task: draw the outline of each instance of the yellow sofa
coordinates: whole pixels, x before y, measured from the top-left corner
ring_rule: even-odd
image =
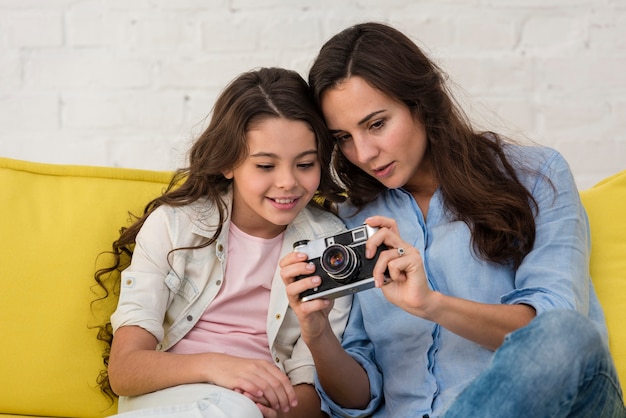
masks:
[[[0,355],[0,416],[102,417],[116,413],[116,407],[97,388],[96,379],[102,367],[102,343],[96,340],[96,330],[91,327],[99,321],[98,311],[92,311],[90,303],[95,298],[93,272],[104,262],[97,255],[109,249],[121,226],[130,223],[128,212],[140,214],[146,202],[161,193],[169,180],[170,173],[128,169],[43,164],[0,158],[0,184],[2,196],[0,223],[0,309],[2,313]],[[622,382],[626,382],[626,328],[621,322],[626,316],[626,170],[581,194],[591,220],[593,246],[591,270],[596,287],[606,312],[611,338],[610,342]]]

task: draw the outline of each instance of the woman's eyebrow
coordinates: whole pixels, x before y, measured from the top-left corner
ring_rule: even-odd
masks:
[[[367,115],[356,124],[359,125],[360,125],[366,122],[378,114],[381,113],[385,111],[385,109],[380,109],[382,110],[375,111]]]
[[[383,112],[387,109],[382,109],[373,112],[367,115],[359,121],[358,120],[357,125],[361,125],[365,123],[375,116]],[[330,133],[332,134],[336,134],[342,132],[342,130],[337,130],[329,129]]]

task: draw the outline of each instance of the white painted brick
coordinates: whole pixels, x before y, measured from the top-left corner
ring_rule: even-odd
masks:
[[[111,31],[111,24],[108,20],[109,13],[102,9],[100,1],[90,0],[74,4],[65,12],[66,42],[72,46],[97,46],[110,44],[110,39],[115,35]]]
[[[623,91],[626,86],[626,79],[623,74],[626,69],[626,57],[598,56],[581,54],[573,57],[567,57],[547,58],[536,61],[537,74],[536,79],[543,89],[556,90],[578,91],[583,90],[604,91],[611,96],[616,88]]]
[[[165,93],[155,94],[151,92],[127,92],[119,94],[68,93],[62,96],[62,125],[70,129],[87,129],[91,130],[110,129],[114,132],[120,130],[141,130],[160,131],[167,130],[180,125],[183,113],[184,99],[183,95],[179,93]]]
[[[626,55],[626,17],[624,13],[617,15],[605,13],[598,15],[590,16],[589,35],[589,48],[594,50],[612,54],[617,54],[621,56]],[[623,7],[626,8],[626,2],[619,0],[623,3]]]
[[[23,130],[38,131],[39,135],[45,135],[50,130],[60,129],[59,116],[59,96],[55,93],[28,93],[4,95],[0,92],[0,138],[4,141],[11,137],[12,133],[16,131]]]
[[[3,133],[0,142],[0,154],[4,157],[47,163],[60,164],[96,165],[109,166],[106,149],[106,145],[109,138],[96,138],[85,135],[74,137],[59,131],[48,131],[44,134],[40,131],[23,131],[11,134],[11,141],[6,141],[6,137]]]
[[[512,49],[515,44],[516,38],[516,28],[509,16],[495,16],[487,25],[484,17],[475,17],[455,19],[456,44],[465,51],[473,51],[474,55],[478,51],[482,54],[489,50],[502,50],[506,51]]]
[[[3,51],[0,55],[0,95],[4,91],[13,91],[19,89],[21,86],[21,66],[20,55],[17,51],[11,50],[13,51]]]
[[[522,48],[546,49],[553,53],[563,54],[565,47],[572,51],[579,50],[585,46],[587,30],[585,26],[586,20],[585,16],[576,17],[554,16],[540,16],[528,19],[524,24],[522,30],[520,44]]]
[[[30,47],[51,47],[63,45],[63,18],[62,13],[54,12],[21,11],[19,12],[11,12],[4,16],[4,24],[6,32],[7,43],[9,47],[29,48]]]
[[[161,16],[148,18],[137,21],[135,25],[137,40],[136,46],[143,52],[148,51],[175,51],[179,53],[182,51],[199,51],[201,46],[201,38],[199,25],[191,19],[173,13],[173,16]]]
[[[171,137],[156,134],[149,137],[143,136],[123,136],[107,140],[110,165],[116,166],[158,170],[173,170],[179,167],[186,165],[186,154],[188,150],[188,141],[181,139],[177,141],[173,141]],[[146,150],[150,150],[150,158],[143,158],[140,164],[136,163],[137,156],[145,154]]]
[[[75,2],[77,0],[0,0],[0,11],[7,10],[22,10],[26,9],[45,10],[58,10],[68,6]]]
[[[29,88],[41,89],[60,88],[105,88],[112,87],[125,89],[130,88],[146,87],[152,83],[152,77],[153,63],[149,59],[144,59],[128,54],[118,55],[110,51],[98,49],[46,49],[32,52],[26,60],[24,69],[25,85]]]

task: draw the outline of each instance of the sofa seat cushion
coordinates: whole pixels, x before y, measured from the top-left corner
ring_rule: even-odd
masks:
[[[590,265],[590,273],[600,301],[604,309],[609,330],[609,345],[623,386],[626,382],[626,327],[624,323],[626,316],[626,170],[603,180],[593,187],[581,192],[581,197],[589,218],[591,234],[592,247]]]
[[[116,412],[116,407],[98,389],[96,379],[103,366],[102,357],[103,344],[96,339],[97,331],[91,327],[97,322],[89,305],[96,296],[92,289],[98,254],[111,248],[121,226],[129,224],[129,211],[139,215],[148,201],[162,192],[172,173],[127,169],[41,164],[0,158],[0,181],[3,199],[0,208],[0,252],[2,259],[0,266],[0,304],[3,315],[1,329],[4,340],[0,347],[0,413],[44,416],[87,417],[106,416]]]

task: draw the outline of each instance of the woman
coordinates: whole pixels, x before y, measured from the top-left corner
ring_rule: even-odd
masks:
[[[326,317],[329,301],[300,301],[298,294],[319,284],[317,276],[294,282],[294,276],[313,273],[303,254],[292,254],[280,261],[292,308],[300,319],[303,338],[313,354],[324,410],[335,416],[417,417],[625,416],[621,392],[608,350],[605,321],[588,274],[589,234],[586,216],[568,165],[554,149],[517,145],[492,132],[475,132],[446,89],[442,72],[408,37],[388,26],[369,22],[351,27],[334,36],[323,46],[309,73],[309,84],[335,139],[334,170],[347,189],[348,200],[338,212],[349,228],[364,223],[381,229],[366,243],[370,256],[382,242],[390,248],[382,253],[373,272],[378,288],[356,294],[341,346],[333,337]],[[393,280],[384,285],[385,269]]]

